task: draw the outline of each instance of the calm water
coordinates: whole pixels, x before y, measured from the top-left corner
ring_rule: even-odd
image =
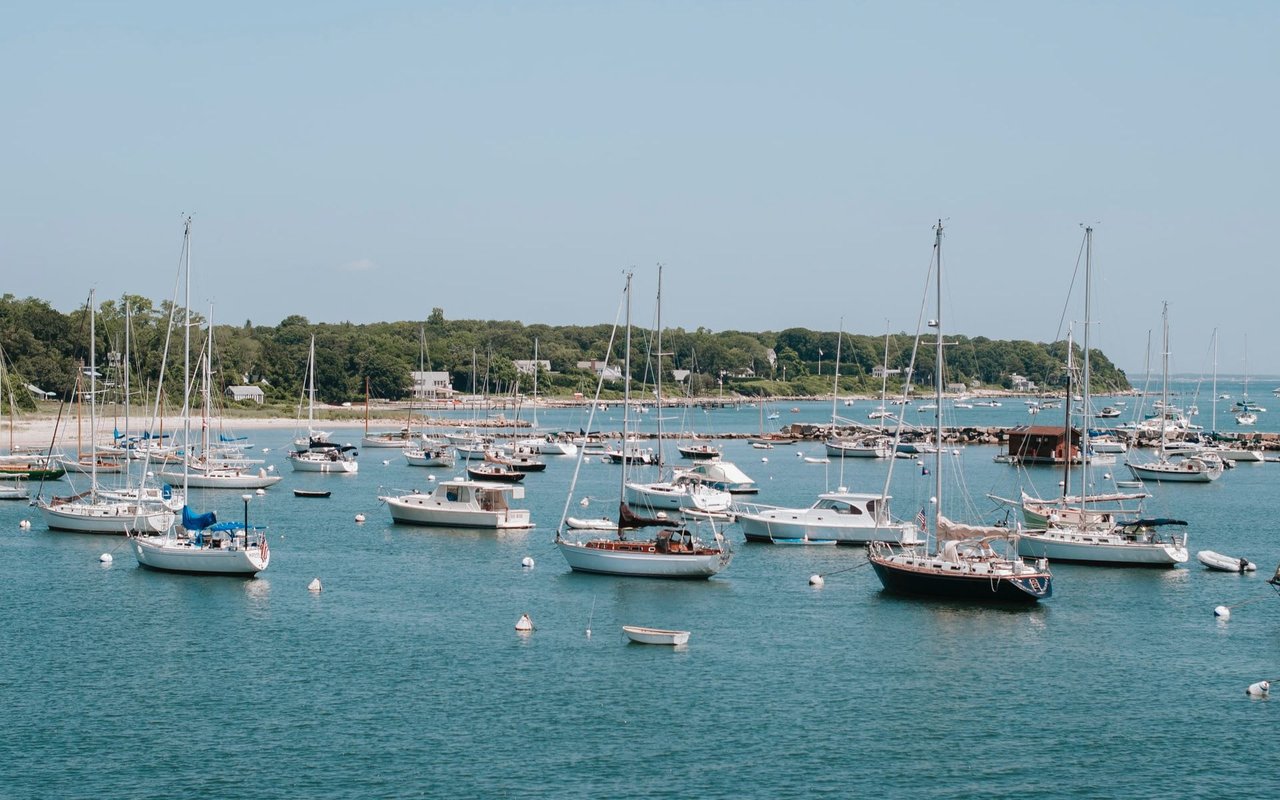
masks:
[[[0,797],[778,797],[811,795],[917,797],[1212,797],[1256,795],[1270,788],[1278,704],[1245,698],[1248,683],[1280,676],[1280,600],[1264,582],[1280,559],[1280,464],[1245,465],[1213,485],[1160,487],[1149,510],[1191,521],[1191,549],[1213,549],[1255,559],[1261,573],[1244,577],[1200,570],[1140,571],[1055,566],[1055,597],[1035,609],[1018,611],[904,600],[883,594],[858,549],[747,546],[730,526],[737,557],[726,571],[709,582],[682,583],[571,574],[551,542],[574,467],[566,457],[526,481],[537,529],[501,534],[392,526],[378,490],[426,488],[429,470],[405,467],[396,451],[364,450],[357,477],[294,476],[281,459],[285,434],[256,436],[288,479],[250,505],[254,519],[272,524],[272,567],[258,580],[173,576],[141,570],[117,538],[47,533],[32,508],[0,503],[0,622],[6,635],[0,658],[5,726],[0,734]],[[726,452],[761,484],[760,502],[807,503],[826,486],[878,490],[886,463],[805,464],[795,452],[819,453],[816,444],[762,451],[729,441]],[[1053,469],[1020,474],[991,460],[995,448],[974,447],[960,453],[975,513],[991,512],[987,491],[1007,493],[1032,480],[1048,493],[1060,476]],[[588,462],[573,498],[573,513],[606,513],[617,492],[618,467]],[[928,502],[933,481],[912,461],[894,464],[894,510],[909,517]],[[691,643],[680,649],[628,645],[618,629],[625,623],[690,629]],[[707,412],[699,429],[753,431],[746,409]],[[242,514],[237,492],[196,498],[226,515]],[[330,500],[298,500],[288,491],[295,486],[332,488]],[[1254,599],[1225,624],[1212,617],[1215,605]],[[525,611],[539,628],[526,637],[512,629]],[[822,420],[831,406],[805,403],[800,416]],[[946,507],[962,516],[956,490],[948,489]],[[830,574],[824,588],[806,585],[815,572]],[[549,424],[578,427],[567,410]],[[324,593],[305,590],[318,575]]]

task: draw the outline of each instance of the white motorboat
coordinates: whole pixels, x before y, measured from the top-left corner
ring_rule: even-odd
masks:
[[[612,531],[618,531],[618,525],[616,521],[608,517],[588,518],[566,517],[566,524],[569,528],[577,530]]]
[[[690,477],[690,479],[733,494],[748,494],[758,492],[758,486],[748,475],[731,462],[719,460],[701,462],[686,470],[681,470],[678,474]]]
[[[452,448],[448,446],[433,445],[431,446],[412,446],[404,448],[402,452],[407,464],[411,466],[448,468],[453,466],[455,462]]]
[[[1233,557],[1208,550],[1200,550],[1196,555],[1198,561],[1207,568],[1212,570],[1237,573],[1256,571],[1256,564],[1245,559]]]
[[[668,645],[677,646],[686,644],[691,635],[689,631],[669,630],[637,626],[621,626],[624,632],[631,641],[639,644]]]
[[[776,543],[829,544],[865,544],[872,541],[887,541],[903,544],[914,544],[920,542],[917,525],[913,522],[894,521],[888,512],[890,497],[866,493],[830,492],[821,494],[813,505],[807,508],[792,508],[752,505],[741,505],[735,509],[736,519],[748,541]]]
[[[719,513],[727,511],[732,503],[732,496],[729,492],[698,481],[683,473],[677,473],[671,480],[648,483],[627,482],[624,488],[624,496],[628,505],[640,512],[667,511],[694,511],[706,513]]]
[[[458,528],[523,529],[534,527],[529,509],[512,508],[511,501],[524,499],[524,487],[515,485],[456,479],[440,482],[430,494],[413,493],[396,496],[380,496],[379,500],[386,503],[394,522],[426,526]]]

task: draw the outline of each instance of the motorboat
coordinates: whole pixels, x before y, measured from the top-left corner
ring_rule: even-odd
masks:
[[[379,497],[388,507],[394,522],[414,525],[459,528],[522,529],[534,527],[529,509],[512,508],[511,502],[524,499],[524,488],[520,486],[459,479],[439,482],[430,494],[413,493],[396,496],[388,495]]]
[[[747,541],[774,543],[833,544],[861,545],[873,541],[888,541],[904,544],[919,543],[917,526],[914,522],[894,521],[888,512],[890,497],[876,494],[843,492],[822,493],[809,508],[792,508],[745,504],[735,508],[735,516]]]
[[[732,462],[717,460],[700,462],[687,470],[681,470],[679,474],[686,475],[693,480],[733,494],[747,494],[759,492],[758,484]]]

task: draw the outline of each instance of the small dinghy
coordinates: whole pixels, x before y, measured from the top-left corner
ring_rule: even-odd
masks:
[[[294,496],[308,498],[329,498],[332,492],[328,490],[317,490],[293,489]]]
[[[805,456],[803,459],[804,463],[818,464],[822,464],[829,463],[829,459],[824,457],[814,457]]]
[[[618,529],[617,522],[608,518],[601,517],[601,518],[588,519],[569,517],[565,520],[567,526],[572,529],[583,530],[600,530],[613,531]]]
[[[1197,551],[1197,559],[1208,569],[1227,572],[1242,573],[1256,570],[1256,564],[1243,558],[1237,558],[1207,550]]]
[[[623,631],[632,642],[643,644],[668,645],[683,645],[687,643],[690,636],[690,631],[667,630],[636,626],[623,626]]]

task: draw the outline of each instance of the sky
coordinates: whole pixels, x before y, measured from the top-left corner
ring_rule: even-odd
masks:
[[[227,2],[210,5],[139,2],[10,3],[0,7],[0,153],[0,293],[39,297],[68,312],[88,296],[172,298],[185,213],[193,215],[193,300],[223,322],[273,325],[295,313],[315,322],[422,320],[437,306],[449,317],[577,325],[613,322],[626,269],[636,271],[636,319],[651,323],[657,264],[662,262],[664,325],[757,331],[798,327],[869,334],[916,329],[937,219],[944,219],[944,325],[948,333],[1052,342],[1083,320],[1081,223],[1095,226],[1091,340],[1136,380],[1150,357],[1158,374],[1162,302],[1169,302],[1171,372],[1208,372],[1216,328],[1219,373],[1280,374],[1280,351],[1270,330],[1280,286],[1271,227],[1279,217],[1276,144],[1280,118],[1280,2],[815,2]]]

